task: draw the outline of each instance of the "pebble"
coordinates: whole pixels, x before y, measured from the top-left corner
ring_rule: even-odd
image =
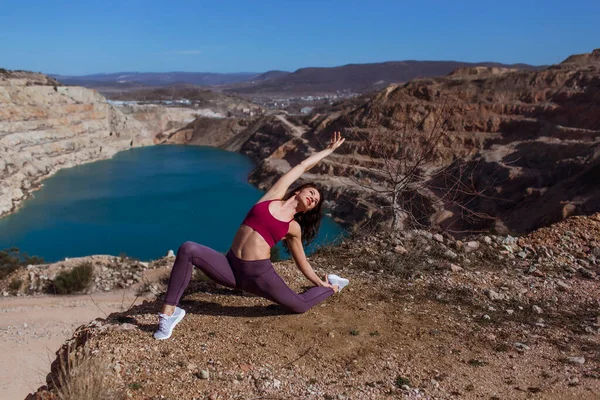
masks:
[[[396,252],[398,254],[406,254],[408,251],[401,245],[397,245],[396,247],[395,245],[394,252]]]
[[[568,357],[567,360],[569,363],[574,364],[580,364],[580,365],[584,364],[586,360],[585,359],[584,357]]]
[[[465,252],[469,253],[478,249],[480,245],[478,241],[471,241],[467,242],[464,248]]]
[[[504,299],[504,295],[494,291],[490,289],[487,289],[485,292],[489,299],[493,301],[502,300]]]
[[[209,373],[208,371],[204,370],[200,370],[198,376],[201,379],[209,379],[210,374]]]
[[[447,257],[454,259],[458,258],[458,255],[454,252],[452,250],[448,250],[443,254]]]
[[[536,305],[534,305],[533,304],[532,309],[536,314],[541,314],[543,313],[543,309],[540,307]]]
[[[574,377],[570,379],[568,383],[569,386],[575,386],[579,384],[579,379],[576,377]]]
[[[450,270],[455,273],[463,271],[463,268],[455,264],[450,263]]]

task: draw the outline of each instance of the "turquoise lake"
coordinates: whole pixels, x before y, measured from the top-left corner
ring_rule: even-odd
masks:
[[[263,193],[247,182],[247,176],[254,166],[253,162],[243,155],[208,147],[169,145],[137,148],[118,153],[115,157],[63,170],[43,182],[43,188],[35,192],[17,212],[0,219],[0,249],[16,246],[23,252],[42,257],[47,262],[54,262],[62,259],[96,254],[125,255],[147,261],[164,256],[168,250],[176,251],[183,242],[191,240],[224,252],[228,250],[236,231],[249,209]],[[333,241],[343,234],[342,228],[329,218],[324,218],[318,238],[305,250],[309,255],[316,245]]]

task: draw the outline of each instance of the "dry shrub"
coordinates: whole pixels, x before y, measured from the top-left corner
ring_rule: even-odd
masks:
[[[93,265],[89,262],[85,262],[69,271],[63,271],[58,274],[54,280],[52,287],[50,291],[59,294],[67,294],[81,291],[87,288],[91,282],[93,277]]]
[[[93,356],[87,351],[70,351],[66,357],[61,357],[58,375],[55,382],[56,392],[58,400],[121,400],[126,398],[126,394],[123,386],[118,383],[116,375],[114,371],[106,360],[98,356]]]

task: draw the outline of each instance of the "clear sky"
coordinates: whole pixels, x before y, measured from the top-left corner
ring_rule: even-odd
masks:
[[[155,72],[178,71],[213,72],[262,72],[275,69],[292,71],[302,67],[325,66],[412,59],[421,60],[494,61],[508,63],[550,64],[559,62],[571,54],[589,52],[600,46],[600,0],[540,1],[522,0],[518,1],[404,0],[277,0],[232,1],[226,0],[161,1],[145,0],[96,1],[78,0],[0,0],[0,67],[72,75],[128,71]]]

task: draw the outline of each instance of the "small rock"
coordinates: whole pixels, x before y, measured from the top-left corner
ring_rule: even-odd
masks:
[[[406,254],[408,251],[401,245],[397,245],[396,247],[395,245],[394,252],[396,252],[398,254]]]
[[[458,255],[454,252],[452,250],[448,250],[443,254],[447,257],[454,259],[458,258]]]
[[[543,309],[540,307],[536,305],[534,305],[533,304],[532,309],[536,314],[541,314],[543,313]]]
[[[528,350],[531,348],[523,343],[517,342],[513,345],[518,349],[524,350]]]
[[[279,389],[281,386],[281,381],[280,381],[276,379],[274,379],[273,382],[273,386],[275,389]]]
[[[584,357],[568,357],[567,360],[569,363],[574,364],[584,364],[586,360],[585,359]]]
[[[463,271],[463,268],[455,264],[450,263],[450,270],[455,273]]]
[[[491,320],[490,316],[486,314],[481,317],[485,320]]]
[[[401,388],[406,391],[409,391],[410,389],[411,388],[407,385],[402,385]]]
[[[438,233],[438,234],[433,235],[433,239],[441,243],[445,242],[444,241],[443,237],[442,235]]]
[[[467,242],[464,248],[465,252],[469,253],[478,249],[480,245],[478,241],[471,241]]]
[[[595,279],[596,275],[595,273],[583,267],[579,269],[579,271],[585,278],[590,279]]]
[[[506,310],[507,314],[511,315],[514,314],[514,310],[510,309],[508,309]]]
[[[560,280],[559,279],[556,283],[560,290],[566,290],[570,289],[570,285],[569,285],[564,282]]]
[[[527,257],[527,253],[524,251],[520,251],[517,255],[523,259],[525,259]]]
[[[200,370],[198,374],[196,375],[201,379],[209,379],[210,374],[209,373],[208,371],[204,370]]]
[[[576,377],[571,378],[568,382],[568,385],[571,386],[577,386],[579,383],[579,379]]]
[[[9,296],[9,293],[7,291],[3,291],[2,294],[3,297],[5,297]]]
[[[500,293],[494,291],[490,289],[487,289],[485,292],[489,299],[493,301],[502,300],[504,299],[504,295]]]
[[[335,333],[332,331],[328,333],[328,337],[333,338],[335,337]]]
[[[485,236],[483,239],[484,243],[488,244],[488,245],[492,243],[492,239],[488,236]]]
[[[167,254],[167,257],[175,257],[175,255],[173,251],[174,250],[169,250]]]

